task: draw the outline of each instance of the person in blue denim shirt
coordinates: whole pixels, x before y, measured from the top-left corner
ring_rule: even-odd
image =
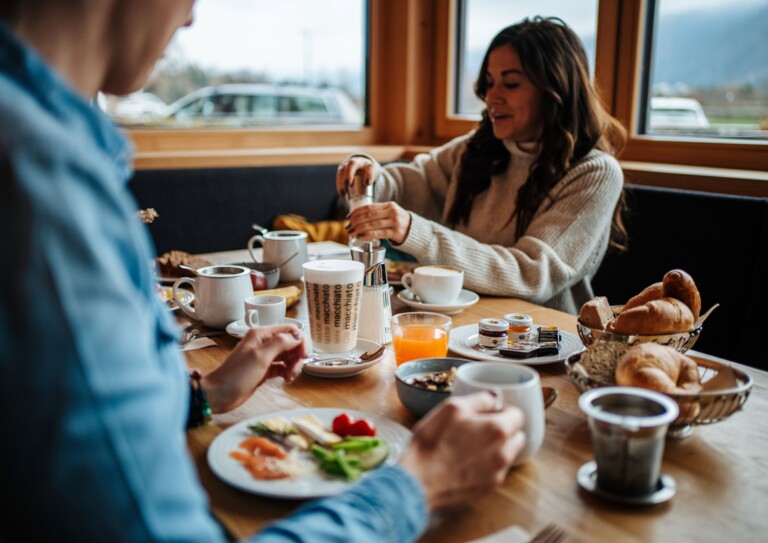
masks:
[[[194,0],[5,0],[0,6],[0,350],[0,406],[5,420],[0,452],[0,498],[4,502],[0,541],[224,541],[226,536],[210,514],[208,502],[186,448],[185,424],[189,413],[190,383],[178,344],[178,330],[155,293],[149,262],[154,253],[146,227],[139,222],[126,183],[130,176],[131,149],[125,138],[90,101],[100,91],[123,95],[141,88],[177,28],[190,24]],[[502,481],[524,441],[521,411],[511,408],[495,411],[493,397],[483,393],[450,401],[416,426],[411,444],[397,465],[376,470],[341,495],[310,502],[254,537],[258,541],[411,541],[426,529],[429,511],[470,501]],[[200,379],[214,412],[225,412],[242,404],[266,378],[293,379],[305,354],[302,336],[291,326],[253,328],[218,368]]]

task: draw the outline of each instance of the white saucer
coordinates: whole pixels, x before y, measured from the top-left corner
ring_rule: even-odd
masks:
[[[226,328],[226,332],[230,335],[237,338],[243,338],[247,333],[250,328],[245,323],[242,319],[230,323]],[[290,318],[285,318],[278,324],[290,324],[296,326],[301,331],[303,331],[305,327],[304,323],[298,320]]]
[[[422,310],[447,314],[456,314],[473,305],[479,301],[479,296],[470,290],[462,289],[460,295],[453,303],[447,304],[434,304],[426,303],[416,300],[414,295],[411,291],[405,290],[400,291],[397,295],[398,299],[407,305],[414,308]]]
[[[466,357],[482,361],[501,362],[528,365],[541,365],[564,361],[567,357],[585,350],[584,346],[578,336],[569,332],[560,330],[561,337],[559,354],[524,358],[512,358],[502,356],[498,351],[484,349],[479,346],[478,337],[478,324],[472,324],[454,328],[450,333],[449,350]],[[531,325],[534,331],[542,323]]]
[[[308,374],[313,376],[329,378],[342,378],[354,376],[359,374],[382,361],[386,353],[385,349],[381,355],[369,361],[349,366],[328,366],[316,365],[303,363],[303,371]],[[380,347],[380,344],[369,340],[362,339],[358,339],[355,347],[352,351],[344,353],[315,353],[315,359],[326,359],[341,358],[352,355],[359,356],[372,349]]]
[[[671,476],[662,474],[658,482],[656,490],[649,495],[637,497],[620,494],[616,494],[599,488],[597,484],[597,465],[595,461],[590,461],[580,467],[577,473],[577,479],[578,483],[583,489],[592,494],[613,502],[629,505],[654,505],[664,503],[673,497],[676,492],[676,483]]]

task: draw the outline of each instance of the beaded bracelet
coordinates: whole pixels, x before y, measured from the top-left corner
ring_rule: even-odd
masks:
[[[211,408],[201,384],[202,375],[198,370],[194,370],[189,373],[191,390],[190,397],[190,405],[187,425],[187,429],[195,428],[201,426],[210,420],[212,412]]]

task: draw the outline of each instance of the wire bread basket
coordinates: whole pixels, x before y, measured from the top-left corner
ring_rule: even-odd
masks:
[[[754,381],[747,373],[730,365],[696,356],[687,355],[698,365],[703,390],[697,393],[666,394],[678,403],[681,415],[669,426],[668,437],[681,439],[692,435],[694,426],[715,423],[726,419],[742,408],[749,396]],[[566,370],[576,389],[581,393],[598,387],[615,386],[615,383],[600,380],[590,375],[584,366],[579,362],[583,353],[579,353],[569,357],[565,362]]]

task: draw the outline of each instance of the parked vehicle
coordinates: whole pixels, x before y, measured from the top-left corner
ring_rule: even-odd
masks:
[[[699,101],[691,98],[671,97],[652,97],[650,106],[649,127],[651,131],[659,129],[704,129],[709,128],[710,124]]]
[[[121,99],[113,106],[112,115],[119,121],[139,122],[154,119],[163,116],[168,106],[164,101],[152,93],[146,92],[136,92]]]
[[[185,124],[222,125],[226,126],[336,124],[362,125],[362,115],[350,97],[340,89],[329,87],[288,86],[257,84],[226,84],[199,89],[171,104],[165,112],[165,119]]]

